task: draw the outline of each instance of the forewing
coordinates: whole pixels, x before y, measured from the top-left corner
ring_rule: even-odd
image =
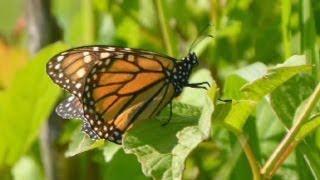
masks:
[[[57,84],[64,89],[78,97],[81,97],[83,90],[85,79],[91,69],[100,59],[107,58],[113,55],[115,52],[113,47],[86,46],[86,47],[73,48],[63,52],[56,55],[47,63],[46,70],[50,78]]]
[[[174,63],[174,59],[170,57],[147,51],[136,49],[125,48],[109,46],[103,46],[99,45],[97,46],[87,46],[69,49],[56,55],[47,63],[46,70],[49,76],[54,82],[67,91],[81,98],[83,92],[85,80],[88,74],[91,70],[94,65],[98,63],[101,59],[105,59],[115,55],[121,56],[129,61],[135,61],[136,57],[140,55],[140,59],[145,58],[154,59],[161,63],[162,66],[166,68],[171,69]]]

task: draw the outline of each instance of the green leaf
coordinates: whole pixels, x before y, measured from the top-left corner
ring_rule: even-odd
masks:
[[[272,106],[274,110],[279,118],[285,125],[288,129],[290,127],[292,123],[297,109],[306,98],[308,98],[311,93],[312,93],[315,86],[315,82],[314,80],[310,75],[306,74],[302,74],[294,77],[286,82],[281,86],[277,88],[271,93],[270,100]]]
[[[206,100],[206,96],[203,96],[203,91],[206,91],[202,89],[195,89],[197,90],[190,88],[185,88],[179,98],[179,102],[192,105],[195,106],[199,106],[199,107],[203,106]],[[190,83],[203,82],[208,82],[209,84],[213,84],[214,82],[213,78],[211,76],[211,72],[207,69],[200,69],[192,74],[192,76],[189,81]]]
[[[216,86],[212,85],[209,94],[211,95],[207,97],[200,116],[198,108],[189,105],[178,103],[174,105],[172,121],[167,125],[162,127],[159,120],[153,119],[147,121],[143,123],[137,124],[128,132],[124,138],[124,149],[126,153],[132,153],[136,155],[142,166],[143,171],[145,175],[150,176],[156,179],[181,179],[185,160],[188,155],[198,144],[209,136],[211,125],[211,117],[213,110],[212,98],[214,97],[216,90]],[[167,118],[168,110],[167,108],[158,118]],[[207,96],[204,93],[203,96]]]
[[[227,104],[221,105],[227,107],[222,107],[218,106],[214,114],[213,118],[219,118],[218,121],[223,120],[225,124],[229,129],[234,131],[238,133],[242,132],[243,125],[245,124],[248,117],[252,113],[256,106],[259,101],[266,95],[270,93],[289,79],[300,72],[304,72],[310,70],[310,66],[305,65],[305,61],[304,56],[293,56],[284,63],[280,64],[273,68],[268,72],[265,71],[266,70],[264,65],[259,63],[251,65],[238,71],[234,74],[227,78],[226,83],[225,90],[226,96],[241,100],[233,101],[231,108]],[[250,82],[240,87],[246,80]],[[264,72],[267,74],[261,74]],[[227,113],[227,109],[230,111]]]
[[[302,140],[308,135],[319,127],[320,123],[320,117],[319,115],[315,117],[314,117],[302,126],[297,135],[296,136],[296,141],[300,141]]]
[[[67,151],[65,152],[65,156],[67,157],[71,157],[81,153],[98,147],[102,147],[103,146],[105,141],[103,140],[99,140],[95,141],[90,139],[90,137],[83,132],[81,131],[81,127],[80,127],[75,130],[73,135]]]
[[[100,171],[103,178],[101,179],[110,180],[124,180],[128,179],[133,180],[145,180],[150,179],[145,176],[142,172],[139,162],[138,162],[136,157],[132,154],[125,154],[123,150],[119,149],[113,156],[112,154],[112,159],[106,163],[105,162],[101,163],[101,171]]]
[[[106,162],[110,162],[115,154],[121,149],[121,146],[114,143],[107,143],[103,149],[103,152],[104,158]]]
[[[47,61],[58,52],[67,47],[60,43],[56,43],[45,48],[39,52],[25,68],[18,72],[11,86],[0,94],[0,127],[2,127],[0,139],[0,166],[10,166],[24,154],[37,137],[41,126],[43,123],[49,116],[53,109],[60,92],[59,88],[50,80],[45,71]]]
[[[224,120],[225,125],[228,125],[226,126],[231,128],[230,129],[235,131],[238,133],[242,132],[242,129],[252,111],[255,107],[256,106],[256,102],[255,101],[245,100],[239,100],[241,101],[236,101],[232,103],[232,106],[230,111]]]
[[[246,99],[251,99],[257,101],[258,101],[266,95],[268,94],[288,80],[295,75],[299,73],[306,72],[312,69],[310,65],[305,65],[305,61],[304,56],[300,56],[296,55],[290,58],[283,64],[281,64],[272,69],[265,75],[263,77],[256,80],[252,82],[247,84],[241,88],[241,90],[244,94]]]

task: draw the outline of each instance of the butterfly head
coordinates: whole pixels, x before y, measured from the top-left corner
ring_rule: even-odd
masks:
[[[191,65],[192,67],[198,65],[199,64],[197,55],[193,52],[190,52],[184,59],[186,62],[187,63]]]

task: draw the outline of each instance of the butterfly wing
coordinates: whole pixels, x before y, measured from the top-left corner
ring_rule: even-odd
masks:
[[[85,47],[73,48],[58,54],[51,58],[47,65],[46,69],[49,76],[54,82],[64,89],[80,98],[83,91],[84,81],[87,75],[93,66],[101,59],[106,58],[111,56],[115,53],[115,49],[112,47],[87,46]]]
[[[93,66],[101,60],[112,56],[117,55],[125,54],[128,59],[132,58],[136,55],[141,54],[145,57],[152,57],[157,55],[159,60],[165,63],[167,62],[167,59],[171,59],[173,62],[173,58],[163,55],[158,55],[152,52],[142,50],[109,46],[97,45],[99,46],[87,46],[75,48],[70,49],[66,51],[60,53],[51,58],[47,64],[46,69],[47,73],[52,80],[62,88],[80,98],[82,97],[83,88],[86,77],[91,70]]]
[[[64,119],[84,119],[83,113],[83,109],[82,104],[79,100],[78,98],[73,95],[71,95],[71,96],[62,102],[56,107],[56,111],[57,115],[58,115]]]
[[[121,144],[122,134],[131,126],[134,121],[142,119],[147,119],[155,115],[169,103],[174,96],[174,87],[169,81],[166,76],[166,70],[173,68],[175,62],[162,56],[154,54],[144,53],[139,54],[129,52],[103,59],[95,65],[87,76],[84,88],[83,102],[84,108],[84,115],[89,121],[90,127],[100,137],[116,143]]]

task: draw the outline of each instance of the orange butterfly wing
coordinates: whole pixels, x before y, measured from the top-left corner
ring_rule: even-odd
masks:
[[[175,62],[164,57],[150,54],[143,54],[138,55],[133,53],[128,53],[110,57],[102,60],[93,67],[86,79],[83,99],[84,109],[84,115],[89,121],[92,130],[100,137],[121,144],[122,133],[128,129],[134,121],[150,118],[156,114],[170,102],[174,96],[174,87],[167,79],[165,71],[173,68]]]

